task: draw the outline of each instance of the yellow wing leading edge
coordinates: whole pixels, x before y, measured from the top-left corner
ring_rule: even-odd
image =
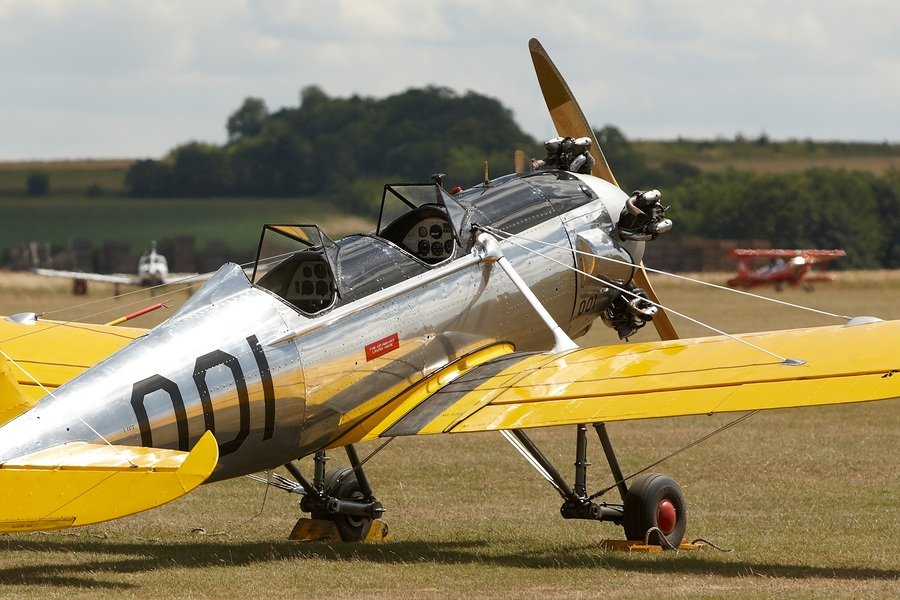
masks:
[[[378,424],[382,437],[453,432],[471,432],[720,413],[873,401],[900,397],[900,360],[892,350],[900,345],[900,321],[747,334],[742,338],[781,356],[802,359],[805,364],[790,366],[730,337],[714,337],[579,349],[559,354],[509,354],[472,369],[390,422]]]

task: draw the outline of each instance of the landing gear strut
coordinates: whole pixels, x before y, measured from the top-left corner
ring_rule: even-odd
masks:
[[[362,490],[357,477],[350,467],[328,469],[324,478],[324,492],[327,499],[325,502],[313,501],[301,502],[301,508],[311,513],[313,519],[333,520],[343,541],[362,541],[369,532],[373,519],[380,515],[384,510],[377,501],[367,501],[367,496]],[[311,497],[307,495],[304,500]]]
[[[292,462],[284,465],[298,481],[303,497],[300,503],[300,509],[311,514],[312,519],[300,519],[292,534],[292,539],[323,539],[330,528],[326,526],[332,524],[343,542],[357,542],[370,538],[373,523],[377,523],[381,529],[377,532],[377,538],[382,539],[386,534],[386,525],[379,520],[386,510],[375,497],[354,447],[348,444],[346,451],[351,467],[325,469],[328,458],[323,450],[315,454],[315,471],[314,480],[311,484]]]
[[[641,475],[628,488],[604,424],[598,423],[594,425],[615,482],[613,486],[589,496],[587,492],[587,425],[577,425],[575,472],[575,482],[572,488],[528,436],[522,430],[511,430],[502,432],[507,439],[559,493],[564,501],[559,511],[564,518],[609,521],[623,526],[628,540],[643,542],[668,548],[678,548],[685,533],[686,525],[685,500],[680,488],[674,480],[664,474],[652,473]],[[593,501],[612,489],[617,489],[622,500],[622,504]]]

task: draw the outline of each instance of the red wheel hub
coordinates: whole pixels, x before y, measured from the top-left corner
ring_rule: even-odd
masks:
[[[657,510],[657,525],[663,533],[668,534],[674,530],[676,523],[676,510],[672,502],[668,499],[664,499],[659,502]]]

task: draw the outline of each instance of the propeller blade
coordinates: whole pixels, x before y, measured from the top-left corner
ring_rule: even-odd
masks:
[[[659,308],[652,321],[661,340],[672,340],[679,339],[677,332],[669,317],[668,313],[663,308]],[[648,298],[658,306],[661,306],[659,299],[652,287],[642,263],[635,270],[633,278],[635,284],[646,292]]]
[[[552,120],[559,136],[566,137],[590,137],[595,143],[591,153],[595,155],[596,162],[592,170],[593,175],[619,187],[592,129],[567,84],[543,47],[535,37],[529,41],[529,48],[539,84]],[[666,340],[678,339],[678,335],[667,313],[662,307],[653,318],[653,323],[661,339]],[[648,298],[659,306],[660,302],[651,285],[641,263],[635,271],[634,280],[636,285],[646,291]]]
[[[529,48],[539,84],[552,120],[559,136],[566,137],[590,137],[595,143],[591,153],[595,155],[596,161],[591,174],[619,187],[618,184],[607,162],[593,131],[565,81],[545,50],[537,39],[533,38],[529,41]]]

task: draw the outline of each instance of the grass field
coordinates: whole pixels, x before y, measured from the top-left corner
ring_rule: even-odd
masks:
[[[877,174],[882,174],[891,169],[895,170],[900,169],[900,156],[885,157],[830,157],[814,158],[802,157],[788,158],[770,157],[727,160],[705,159],[699,158],[690,162],[703,171],[718,171],[731,168],[738,170],[749,171],[758,174],[799,172],[814,168],[843,169],[854,171],[861,171]]]
[[[763,413],[658,467],[680,481],[688,501],[688,539],[702,537],[735,551],[726,554],[709,548],[700,552],[633,555],[598,549],[599,539],[622,537],[615,525],[561,519],[557,494],[497,435],[482,434],[395,440],[366,466],[377,493],[387,508],[392,537],[386,544],[358,545],[289,542],[285,539],[298,515],[296,498],[245,479],[209,485],[167,506],[119,521],[64,532],[0,536],[0,596],[45,598],[98,597],[244,598],[288,595],[304,598],[582,597],[649,598],[894,598],[900,594],[900,406],[896,402]],[[666,304],[732,332],[834,323],[839,321],[658,277],[654,284]],[[104,304],[104,286],[93,286],[90,307],[76,307],[66,284],[0,272],[0,315],[23,310],[52,310],[55,318],[86,317],[101,323],[151,301],[146,291]],[[794,289],[766,295],[847,315],[869,314],[900,319],[897,273],[841,273],[839,281],[808,293]],[[730,421],[725,416],[612,424],[609,429],[626,473],[637,469]],[[563,472],[571,472],[575,432],[567,428],[538,431],[533,436]],[[589,445],[591,489],[610,484],[598,443]],[[683,335],[705,335],[698,325],[674,318]],[[583,344],[612,341],[600,330],[581,340]],[[155,313],[136,325],[148,326],[167,315]],[[171,298],[173,307],[188,297],[182,291]],[[637,337],[653,339],[647,330]],[[334,452],[334,465],[344,457]]]
[[[43,162],[38,161],[28,162],[0,162],[0,195],[7,198],[26,197],[26,181],[31,174],[46,174],[49,178],[49,192],[55,195],[86,195],[93,187],[93,193],[108,194],[125,194],[124,178],[126,171],[133,161],[129,159],[113,160],[87,160],[80,160]]]
[[[36,241],[62,247],[74,238],[90,239],[96,249],[108,241],[128,241],[134,254],[146,251],[152,241],[170,240],[183,235],[194,236],[198,250],[204,248],[213,240],[220,241],[230,250],[229,260],[243,261],[254,255],[264,223],[316,223],[334,238],[372,228],[371,220],[346,214],[331,203],[309,198],[136,198],[126,195],[124,176],[131,161],[122,159],[40,162],[0,162],[0,223],[9,224],[0,235],[0,258],[11,245]],[[50,191],[46,196],[29,197],[25,192],[27,176],[38,171],[50,176]],[[98,186],[103,191],[95,197],[87,194],[90,186]]]

